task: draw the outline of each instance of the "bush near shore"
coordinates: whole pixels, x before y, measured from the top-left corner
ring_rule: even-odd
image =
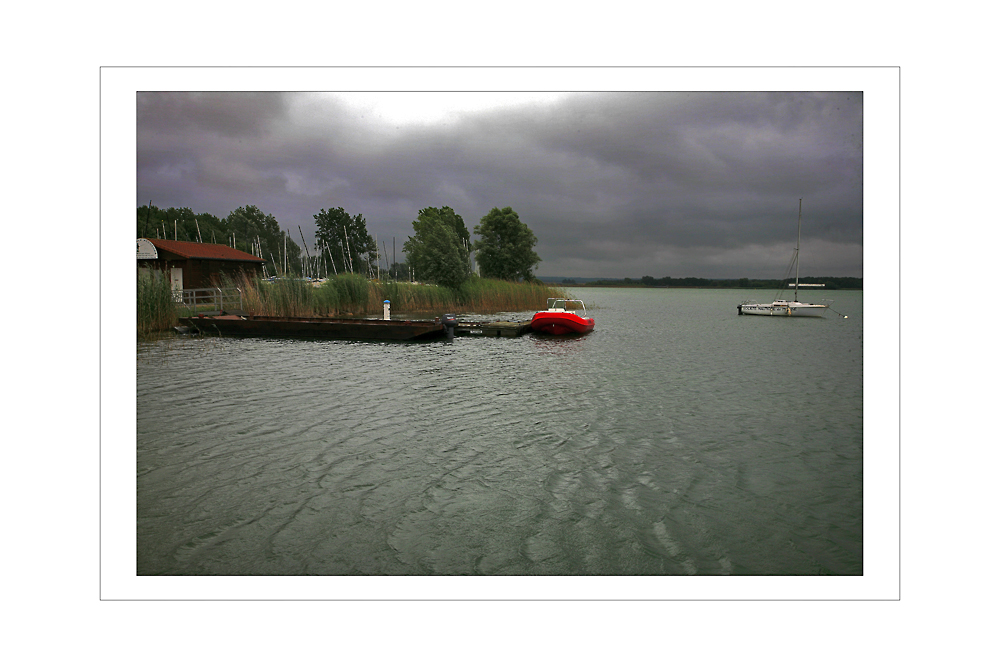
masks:
[[[473,277],[454,289],[441,286],[388,281],[371,281],[358,274],[342,274],[329,279],[317,287],[306,281],[281,279],[269,282],[246,276],[226,280],[226,287],[239,287],[243,296],[243,308],[246,312],[259,315],[295,317],[354,316],[359,317],[380,315],[383,311],[383,301],[390,300],[393,313],[442,314],[446,312],[483,314],[544,309],[547,298],[568,296],[562,288],[534,282],[513,282]],[[148,279],[145,288],[141,277],[138,295],[138,331],[140,335],[166,330],[177,324],[177,312],[187,312],[172,301],[169,281],[165,278]]]

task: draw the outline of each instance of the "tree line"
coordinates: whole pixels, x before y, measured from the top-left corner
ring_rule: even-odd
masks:
[[[492,208],[472,230],[481,238],[470,243],[471,236],[462,217],[449,206],[439,208],[429,207],[421,210],[413,224],[415,234],[404,243],[404,251],[415,277],[419,280],[456,288],[472,275],[470,256],[474,252],[480,276],[510,281],[535,281],[534,271],[542,259],[532,250],[537,242],[536,236],[511,207]]]
[[[779,289],[785,287],[795,281],[770,279],[751,279],[747,278],[733,279],[710,279],[689,277],[679,278],[664,277],[657,279],[650,276],[644,276],[637,280],[631,278],[617,279],[605,279],[588,282],[587,285],[606,286],[684,287],[723,288],[761,289]],[[820,277],[808,276],[799,278],[799,283],[818,284],[825,284],[825,289],[863,289],[863,279],[851,277]]]
[[[227,216],[221,219],[210,213],[195,213],[189,208],[171,208],[161,209],[151,204],[137,207],[137,237],[208,243],[223,244],[254,255],[266,260],[266,270],[273,275],[283,274],[300,275],[304,267],[301,256],[301,249],[289,233],[281,229],[273,215],[266,214],[254,205],[244,206],[233,211]]]
[[[313,216],[316,223],[316,240],[310,250],[299,227],[300,246],[292,239],[292,233],[281,229],[275,218],[252,205],[241,207],[222,219],[207,213],[196,214],[189,208],[159,208],[151,204],[137,207],[137,237],[224,244],[266,260],[265,270],[276,275],[327,275],[345,273],[360,273],[374,277],[384,270],[395,279],[410,279],[456,288],[471,277],[473,252],[481,277],[513,281],[536,280],[533,273],[542,259],[533,251],[538,239],[511,207],[494,208],[472,229],[480,238],[473,241],[464,220],[449,206],[421,209],[412,224],[415,233],[403,244],[404,263],[391,263],[387,245],[383,242],[382,249],[369,232],[363,214],[352,215],[341,207],[321,210]]]

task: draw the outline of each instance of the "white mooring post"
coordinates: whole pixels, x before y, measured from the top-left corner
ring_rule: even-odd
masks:
[[[390,320],[390,300],[385,300],[383,303],[383,320]]]

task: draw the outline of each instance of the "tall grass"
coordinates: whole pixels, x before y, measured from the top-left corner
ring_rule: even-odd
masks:
[[[404,282],[372,282],[371,287],[373,300],[372,305],[381,311],[383,302],[389,299],[393,311],[409,313],[432,312],[441,312],[449,310],[459,310],[459,304],[456,291],[439,285],[416,284]]]
[[[139,274],[137,281],[137,335],[142,336],[148,336],[155,332],[166,330],[177,324],[176,308],[173,299],[169,278],[163,273],[144,273]]]
[[[380,315],[383,310],[383,301],[390,300],[393,313],[417,314],[421,316],[448,312],[485,314],[534,310],[544,308],[548,297],[567,297],[562,289],[529,282],[517,283],[473,277],[455,290],[435,285],[370,281],[361,275],[343,274],[328,280],[318,287],[300,280],[279,280],[272,283],[240,274],[233,278],[224,278],[224,287],[241,289],[244,311],[259,315],[301,317],[324,316],[351,316],[358,317]],[[141,274],[137,283],[137,332],[139,336],[149,336],[155,332],[168,330],[177,324],[177,305],[174,301],[168,277],[164,274]]]
[[[418,313],[442,313],[447,311],[485,313],[520,311],[544,308],[548,297],[565,297],[563,290],[536,283],[517,283],[473,277],[455,290],[435,285],[371,281],[358,274],[341,274],[316,287],[306,282],[294,280],[279,280],[271,283],[244,276],[234,285],[242,289],[244,309],[258,315],[293,316],[368,316],[382,314],[384,300],[390,300],[393,312]]]
[[[562,289],[547,286],[543,284],[527,282],[518,283],[473,277],[462,284],[458,289],[458,301],[466,311],[480,313],[492,313],[506,311],[540,310],[545,308],[547,299],[551,297],[567,297]]]
[[[271,284],[244,274],[239,274],[232,286],[240,288],[242,294],[243,310],[258,315],[304,317],[315,315],[313,288],[310,283],[296,280],[278,280]]]

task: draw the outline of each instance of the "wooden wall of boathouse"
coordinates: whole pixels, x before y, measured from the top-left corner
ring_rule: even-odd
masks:
[[[195,289],[212,287],[221,285],[224,274],[236,279],[239,273],[262,276],[265,260],[225,245],[163,240],[159,239],[137,239],[137,270],[161,272],[168,276],[177,275],[178,268],[182,284],[181,289]]]

